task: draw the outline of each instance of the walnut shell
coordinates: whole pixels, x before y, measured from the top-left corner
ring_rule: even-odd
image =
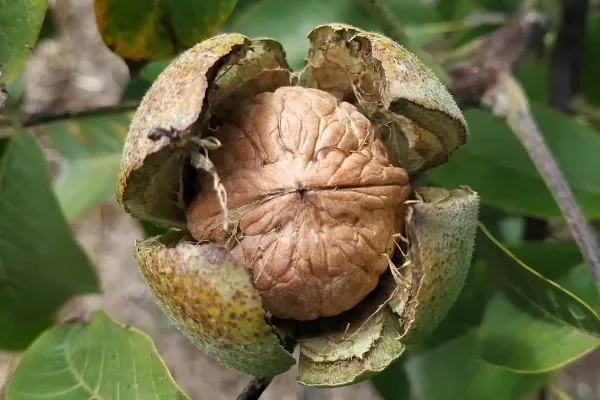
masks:
[[[235,226],[232,233],[223,229],[223,214],[218,196],[212,188],[213,175],[202,173],[199,185],[203,189],[187,211],[188,229],[196,239],[228,246],[235,258],[251,273],[256,288],[262,296],[265,309],[277,317],[304,320],[337,315],[352,308],[376,287],[380,275],[386,271],[395,249],[394,235],[402,234],[406,201],[411,193],[406,170],[392,164],[387,150],[367,118],[352,105],[324,91],[299,87],[282,87],[273,92],[262,93],[240,104],[232,116],[219,129],[219,139],[225,144],[209,155],[227,194],[228,224]]]

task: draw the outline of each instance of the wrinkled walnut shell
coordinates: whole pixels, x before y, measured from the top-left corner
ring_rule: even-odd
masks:
[[[225,144],[209,156],[227,194],[228,222],[233,232],[226,231],[223,226],[224,214],[213,186],[213,175],[202,173],[199,185],[203,189],[188,209],[188,229],[197,240],[227,245],[238,262],[250,271],[267,311],[278,317],[305,320],[337,315],[352,308],[376,287],[380,275],[385,272],[396,247],[394,237],[403,231],[404,203],[411,193],[406,170],[391,164],[389,154],[370,123],[353,105],[339,101],[327,92],[299,87],[281,87],[274,92],[262,93],[241,104],[219,129],[219,139]]]

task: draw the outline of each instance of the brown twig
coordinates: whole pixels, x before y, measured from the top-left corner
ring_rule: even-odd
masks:
[[[508,75],[493,91],[482,99],[482,104],[490,108],[495,115],[504,119],[519,139],[529,154],[559,207],[586,262],[591,269],[596,281],[596,285],[600,289],[600,248],[594,232],[582,214],[576,200],[559,167],[549,150],[542,135],[539,131],[531,114],[526,96],[517,81]]]
[[[237,400],[258,400],[262,394],[270,384],[273,378],[271,377],[254,377],[244,389],[237,398]]]
[[[38,114],[33,114],[26,117],[22,123],[22,126],[27,128],[59,121],[75,118],[91,117],[109,113],[126,112],[132,112],[138,107],[139,103],[135,102],[128,102],[116,105],[96,108],[92,109],[72,112],[67,111],[63,113],[51,114],[42,113]]]
[[[597,286],[600,290],[600,249],[595,235],[589,224],[585,219],[559,167],[547,146],[532,117],[527,99],[521,88],[511,75],[512,68],[527,48],[542,20],[538,14],[524,9],[520,14],[488,37],[479,51],[466,65],[452,71],[452,90],[460,106],[483,106],[491,109],[499,117],[505,119],[528,153],[562,212],[571,232],[595,278]]]
[[[582,63],[586,21],[588,5],[588,0],[563,0],[560,25],[557,36],[554,42],[550,63],[549,95],[548,100],[549,105],[561,110],[566,110],[572,99],[579,90],[580,83],[579,79]],[[547,238],[549,231],[549,224],[547,220],[530,217],[526,217],[524,237],[527,240],[543,240]],[[543,45],[539,52],[543,55]]]
[[[451,78],[450,88],[460,107],[478,107],[485,94],[496,86],[503,76],[509,73],[528,47],[537,30],[543,25],[543,19],[537,12],[524,10],[516,17],[509,20],[501,27],[488,36],[473,57],[463,65],[449,71]]]

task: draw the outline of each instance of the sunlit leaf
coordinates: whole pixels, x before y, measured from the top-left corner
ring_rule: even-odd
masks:
[[[99,291],[99,282],[94,270],[85,254],[75,241],[70,228],[65,220],[51,187],[45,159],[33,138],[22,132],[11,139],[0,140],[0,325],[0,348],[8,350],[22,350],[41,332],[53,323],[55,313],[68,299],[77,294]]]
[[[480,225],[481,230],[489,240],[480,242],[479,247],[485,246],[486,257],[485,261],[493,271],[497,273],[501,283],[507,292],[527,305],[532,307],[558,323],[563,324],[577,330],[598,336],[600,332],[600,319],[597,312],[580,298],[557,283],[548,279],[522,262],[492,236],[484,226]]]
[[[8,384],[6,400],[34,400],[38,399],[57,400],[101,399],[151,399],[162,400],[189,399],[174,382],[166,366],[159,356],[154,345],[149,337],[136,329],[116,323],[104,311],[97,311],[92,314],[90,323],[79,323],[63,324],[53,327],[38,338],[25,353]]]
[[[104,41],[110,48],[123,58],[137,62],[151,60],[168,59],[183,49],[191,46],[213,35],[222,26],[235,6],[236,0],[205,0],[201,1],[191,0],[130,0],[126,1],[116,0],[95,0],[95,10],[98,27]]]
[[[17,76],[25,60],[31,51],[37,40],[43,22],[47,7],[47,0],[0,0],[0,65],[4,71],[0,74],[0,84],[5,84],[11,81]]]
[[[432,180],[438,184],[450,187],[468,185],[479,193],[484,203],[509,211],[542,218],[559,218],[562,214],[528,155],[514,134],[504,123],[487,112],[479,110],[468,110],[465,114],[471,129],[471,133],[467,144],[454,154],[451,162],[430,171]],[[600,135],[592,129],[581,125],[564,115],[543,105],[533,104],[532,110],[541,131],[587,217],[600,217],[600,165],[598,155],[600,151]]]
[[[489,305],[481,329],[482,355],[483,359],[490,363],[517,371],[528,372],[541,372],[555,370],[595,349],[600,343],[600,339],[587,334],[546,316],[534,307],[516,303],[504,293],[498,292]]]

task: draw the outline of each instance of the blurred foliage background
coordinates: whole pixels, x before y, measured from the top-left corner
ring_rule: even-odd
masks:
[[[114,202],[116,179],[123,142],[133,110],[155,78],[178,52],[217,32],[240,32],[253,37],[272,36],[282,42],[292,68],[301,69],[308,45],[305,33],[320,23],[342,22],[391,35],[389,20],[401,29],[404,46],[422,53],[443,72],[462,67],[480,47],[484,38],[526,9],[543,17],[536,32],[514,47],[526,47],[511,70],[528,97],[532,115],[571,188],[585,217],[596,227],[600,218],[600,77],[596,63],[600,63],[600,3],[596,0],[434,0],[300,0],[152,0],[59,0],[48,3],[40,0],[0,0],[0,83],[9,97],[0,118],[0,346],[0,386],[8,400],[33,398],[45,392],[50,399],[83,398],[87,384],[105,394],[116,376],[149,384],[161,377],[161,388],[139,387],[162,398],[225,399],[234,398],[249,379],[217,365],[195,350],[165,320],[138,273],[131,251],[135,239],[161,231],[150,223],[131,221]],[[464,107],[471,132],[468,143],[454,155],[451,162],[420,178],[432,184],[453,187],[466,184],[482,195],[481,221],[490,231],[481,230],[468,283],[443,325],[426,341],[373,380],[350,388],[320,390],[301,388],[294,383],[294,371],[278,377],[264,395],[264,399],[523,399],[600,399],[600,355],[595,351],[600,343],[600,298],[593,280],[550,192],[516,135],[505,122],[481,107]],[[150,335],[165,363],[147,361],[155,346],[146,335],[115,322],[131,325]],[[100,308],[107,311],[92,313],[92,323],[54,326],[55,322],[81,318]],[[134,361],[102,369],[100,361],[115,355]],[[382,19],[371,3],[385,4],[388,12]],[[86,352],[90,344],[102,344],[102,350]],[[134,395],[122,388],[121,399]],[[36,390],[33,379],[43,381]]]

